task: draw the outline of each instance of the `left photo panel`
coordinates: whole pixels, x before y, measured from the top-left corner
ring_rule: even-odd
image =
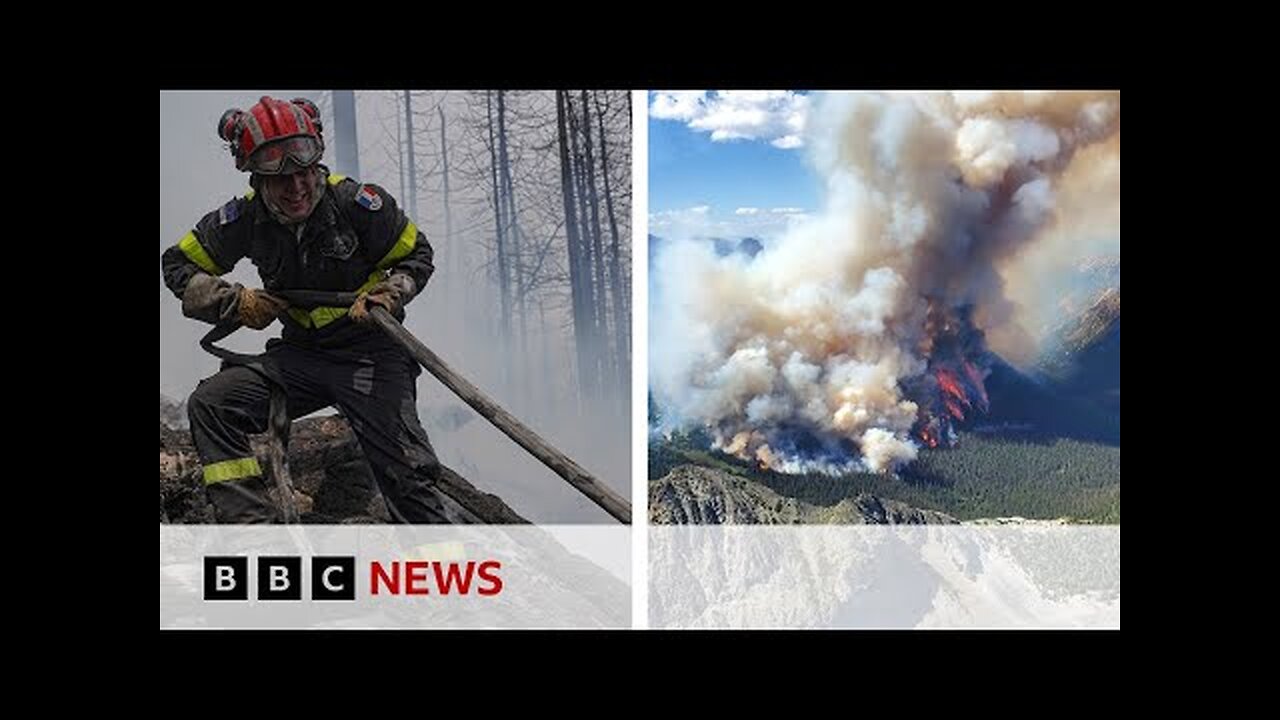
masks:
[[[632,107],[627,90],[309,91],[269,89],[160,92],[160,479],[162,627],[630,627]]]

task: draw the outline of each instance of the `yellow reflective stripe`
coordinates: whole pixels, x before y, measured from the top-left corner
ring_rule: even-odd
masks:
[[[368,278],[365,283],[360,286],[356,291],[358,293],[363,293],[369,290],[384,279],[384,273],[380,270],[372,273]]]
[[[289,315],[300,324],[306,327],[311,327],[312,325],[310,317],[306,311],[296,308],[288,308]]]
[[[395,244],[383,259],[377,264],[378,270],[386,270],[392,265],[410,254],[415,247],[418,230],[412,221],[407,221],[404,229]]]
[[[288,312],[298,323],[307,328],[318,329],[342,317],[348,312],[348,308],[332,307],[316,307],[309,312],[295,308],[290,308]]]
[[[311,328],[311,315],[307,315],[307,310],[298,310],[297,307],[289,307],[289,316],[298,322],[304,328]]]
[[[328,176],[328,182],[330,185],[335,186],[345,180],[347,176],[339,174],[332,174]]]
[[[309,312],[295,308],[291,308],[287,311],[298,323],[307,328],[319,329],[339,319],[348,313],[349,308],[341,307],[317,307]],[[376,271],[356,290],[357,294],[366,292],[383,279],[383,272]]]
[[[213,275],[222,275],[226,272],[218,267],[198,241],[193,231],[190,231],[180,239],[178,246],[188,258],[202,269]]]
[[[263,474],[256,457],[231,460],[205,465],[203,469],[204,481],[206,485],[258,476]]]
[[[321,328],[330,323],[342,317],[348,313],[348,308],[330,307],[319,307],[312,310],[310,314],[310,318],[316,329]]]
[[[253,189],[251,189],[245,194],[244,199],[247,201],[251,201],[254,197],[256,195],[256,191]]]

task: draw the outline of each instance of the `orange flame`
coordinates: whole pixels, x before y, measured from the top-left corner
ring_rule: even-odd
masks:
[[[921,438],[930,448],[936,448],[938,444],[938,440],[931,434],[927,428],[922,428],[920,432]]]
[[[964,397],[964,393],[959,384],[959,381],[949,369],[940,366],[936,371],[936,377],[940,386],[947,395],[960,398]]]

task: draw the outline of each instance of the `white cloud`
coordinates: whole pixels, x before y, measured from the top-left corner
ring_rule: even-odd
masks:
[[[732,239],[755,237],[768,242],[778,238],[791,227],[808,219],[809,215],[800,208],[780,208],[770,209],[750,207],[735,208],[732,215],[717,212],[708,204],[679,209],[657,211],[650,214],[650,230],[653,234],[669,239],[723,238]]]
[[[708,205],[695,205],[690,208],[679,208],[675,210],[659,210],[655,213],[649,213],[649,227],[659,231],[668,231],[673,228],[707,227],[712,206]]]
[[[688,121],[699,115],[706,95],[705,91],[671,91],[656,93],[650,111],[652,116],[661,119]]]
[[[802,136],[809,102],[807,97],[790,91],[725,91],[709,93],[685,91],[656,92],[649,110],[654,118],[683,121],[694,131],[710,133],[712,142],[739,140],[761,140],[783,149],[794,149],[803,146]]]
[[[700,205],[685,208],[657,211],[651,213],[650,216],[651,221],[659,221],[692,216],[705,216],[709,213],[711,209],[709,205]]]
[[[650,233],[668,240],[679,240],[720,236],[724,234],[723,222],[716,220],[710,212],[699,211],[703,208],[687,208],[655,213],[650,218]]]

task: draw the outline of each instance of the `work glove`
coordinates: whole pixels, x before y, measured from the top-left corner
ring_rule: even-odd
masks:
[[[266,328],[282,313],[290,306],[286,301],[263,290],[242,287],[239,292],[239,305],[238,312],[241,323],[246,327],[260,330]]]
[[[393,315],[398,314],[403,307],[416,294],[416,284],[410,276],[397,272],[360,295],[350,308],[350,315],[353,320],[364,323],[369,321],[369,303],[381,306]]]
[[[216,325],[229,324],[238,318],[240,300],[239,296],[244,287],[239,284],[232,284],[218,277],[204,273],[197,273],[189,280],[182,297],[182,311],[185,316]]]

